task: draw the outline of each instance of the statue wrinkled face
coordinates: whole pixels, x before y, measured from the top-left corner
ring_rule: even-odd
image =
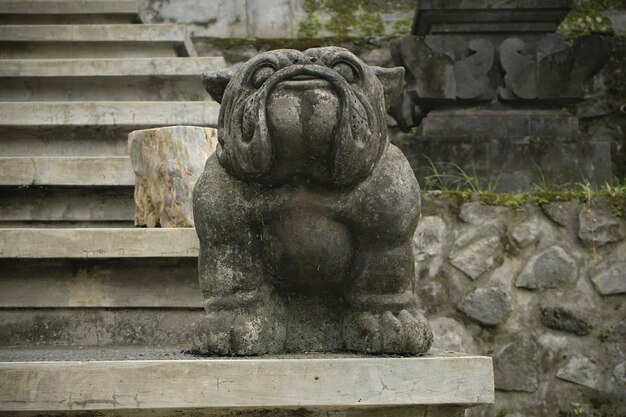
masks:
[[[387,145],[385,110],[400,92],[404,73],[402,68],[386,69],[367,65],[346,49],[335,47],[309,49],[303,52],[295,50],[279,50],[262,53],[234,70],[203,75],[204,86],[213,98],[221,104],[218,126],[219,143],[216,151],[219,162],[229,173],[239,179],[277,186],[297,176],[326,184],[353,185],[369,175]]]

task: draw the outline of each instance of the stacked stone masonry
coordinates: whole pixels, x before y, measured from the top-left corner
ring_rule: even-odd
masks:
[[[472,410],[470,416],[622,416],[626,406],[626,257],[624,207],[611,200],[599,198],[584,202],[577,200],[529,203],[519,209],[487,205],[480,201],[428,192],[424,197],[422,218],[414,238],[416,261],[416,289],[433,329],[435,347],[492,356],[494,361],[496,404]]]

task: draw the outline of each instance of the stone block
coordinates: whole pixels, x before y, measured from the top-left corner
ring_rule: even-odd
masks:
[[[479,137],[483,140],[491,138],[507,138],[511,140],[527,137],[542,137],[565,138],[578,136],[578,118],[562,111],[538,110],[513,110],[507,109],[499,110],[466,109],[462,110],[433,110],[424,119],[421,126],[423,136],[430,138],[436,138],[449,140],[455,138]]]
[[[458,305],[458,309],[481,325],[486,327],[499,325],[505,323],[511,313],[512,309],[511,301],[509,295],[499,288],[489,287],[491,288],[479,288],[464,298],[462,302]]]
[[[570,200],[568,201],[557,201],[546,203],[541,205],[541,208],[546,216],[555,223],[562,227],[566,227],[572,224],[576,217],[577,211],[580,207],[580,203],[578,201]]]
[[[0,37],[6,45],[0,53],[1,59],[38,58],[80,58],[125,57],[129,55],[135,57],[198,56],[183,25],[173,24],[126,24],[118,25],[96,24],[44,24],[40,25],[0,25]]]
[[[578,269],[575,260],[562,248],[558,246],[552,246],[535,255],[528,262],[518,277],[515,284],[518,287],[534,290],[537,289],[556,288],[569,283],[575,282],[578,277]]]
[[[487,357],[456,355],[444,355],[419,358],[387,358],[347,355],[327,355],[226,359],[196,359],[175,352],[173,361],[164,359],[164,350],[158,350],[153,360],[125,360],[110,358],[87,361],[26,362],[18,358],[13,362],[0,362],[0,412],[25,412],[34,411],[61,412],[78,411],[96,413],[117,410],[174,415],[200,414],[209,416],[228,415],[245,409],[245,415],[316,416],[353,416],[365,415],[396,417],[410,415],[449,416],[461,417],[463,408],[494,402],[492,360]]]
[[[532,220],[527,222],[510,225],[508,231],[510,240],[519,248],[524,248],[537,241],[541,237],[544,232],[542,225],[537,222]]]
[[[194,228],[164,229],[126,228],[0,228],[0,258],[128,258],[138,257],[142,258],[163,257],[197,257],[199,244]]]
[[[129,159],[123,156],[119,157],[0,157],[0,185],[7,186],[51,185],[56,186],[123,186],[132,185],[134,181]]]
[[[129,134],[129,151],[133,169],[136,175],[135,196],[136,211],[135,222],[136,226],[159,227],[193,227],[192,193],[196,182],[203,171],[207,159],[215,150],[217,143],[217,130],[210,128],[176,126],[135,131]]]
[[[496,263],[496,260],[501,250],[501,244],[499,236],[483,237],[475,241],[450,254],[449,259],[451,264],[463,272],[473,280],[475,280],[487,271],[492,269]]]
[[[425,36],[429,34],[466,32],[467,33],[502,32],[509,33],[514,30],[518,32],[528,31],[537,32],[550,32],[555,30],[571,8],[571,3],[566,0],[548,0],[540,1],[516,0],[494,3],[488,0],[422,0],[419,4],[415,22],[412,34],[420,36]]]
[[[600,388],[601,378],[600,372],[595,363],[587,357],[583,356],[574,356],[563,366],[559,368],[556,374],[557,378],[590,388],[596,390]]]
[[[292,37],[292,30],[295,25],[294,22],[291,5],[292,0],[249,0],[246,2],[248,27],[247,30],[249,38],[266,39],[277,38],[282,39]]]
[[[536,391],[539,385],[538,372],[539,349],[537,345],[533,340],[524,338],[524,339],[508,344],[499,350],[493,357],[494,363],[494,373],[496,389],[507,391],[517,391],[532,392]]]
[[[124,102],[106,101],[86,102],[76,101],[74,102],[0,102],[0,127],[51,127],[62,126],[69,131],[69,127],[99,126],[140,126],[187,125],[216,126],[219,109],[219,105],[213,101],[201,102],[190,102],[186,101],[176,102]]]
[[[247,23],[248,15],[245,0],[218,0],[208,3],[204,0],[142,0],[142,5],[148,18],[153,22],[176,22],[185,24],[193,37],[232,38],[248,38]]]
[[[621,262],[614,265],[608,265],[599,273],[593,277],[591,279],[595,286],[595,287],[599,294],[604,295],[621,294],[626,293],[626,262]]]
[[[477,352],[478,350],[473,340],[473,336],[462,324],[455,320],[447,317],[438,317],[430,322],[433,333],[433,343],[432,348],[448,351],[471,353]]]
[[[578,236],[584,243],[591,246],[600,247],[610,243],[614,243],[624,239],[625,234],[624,225],[620,219],[613,213],[609,204],[607,201],[600,200],[596,202],[592,202],[588,205],[582,208],[579,213],[579,223]]]
[[[579,336],[583,336],[589,333],[591,327],[589,323],[578,315],[575,311],[562,307],[551,307],[545,306],[541,308],[541,320],[543,325],[549,328],[575,334]]]

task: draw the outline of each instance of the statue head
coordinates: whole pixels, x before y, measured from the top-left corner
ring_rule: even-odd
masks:
[[[244,64],[230,70],[203,75],[203,82],[210,95],[221,104],[218,125],[218,145],[216,151],[219,162],[230,174],[239,179],[267,184],[279,184],[295,176],[304,176],[312,180],[339,185],[354,185],[369,175],[387,145],[386,110],[400,93],[404,74],[404,68],[388,69],[367,65],[346,49],[337,47],[312,48],[302,52],[295,50],[277,50],[259,54]]]

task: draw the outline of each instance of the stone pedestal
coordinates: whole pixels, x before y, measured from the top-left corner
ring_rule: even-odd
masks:
[[[410,155],[425,155],[438,164],[437,172],[447,177],[462,176],[459,167],[468,175],[499,182],[498,191],[529,191],[534,184],[544,184],[548,178],[552,185],[572,184],[585,179],[598,186],[611,181],[611,138],[579,129],[577,115],[563,111],[567,106],[585,99],[594,88],[590,81],[608,61],[611,47],[608,41],[599,36],[578,37],[571,45],[555,31],[571,7],[570,2],[561,0],[492,2],[480,0],[426,0],[419,3],[411,34],[391,42],[391,53],[396,64],[405,66],[406,92],[391,111],[401,129],[406,132],[421,124],[422,128],[403,138],[396,138],[397,143],[403,142],[403,150]],[[411,161],[420,181],[433,173],[425,159]]]
[[[151,227],[194,227],[191,197],[194,185],[203,171],[206,160],[215,150],[217,142],[217,129],[187,126],[174,126],[134,131],[129,134],[128,143],[131,162],[136,175],[135,196],[136,211],[135,216],[135,225]]]
[[[68,357],[91,361],[25,362],[23,358],[0,354],[6,360],[0,363],[0,413],[15,415],[71,415],[94,411],[101,415],[150,415],[259,416],[263,415],[294,416],[431,416],[462,417],[467,407],[492,403],[494,398],[494,384],[491,358],[453,354],[418,357],[383,357],[318,354],[232,359],[194,359],[185,354],[173,353],[174,360],[152,360],[149,351],[142,357],[148,360],[117,360],[109,354],[105,361],[90,353],[73,354]]]

